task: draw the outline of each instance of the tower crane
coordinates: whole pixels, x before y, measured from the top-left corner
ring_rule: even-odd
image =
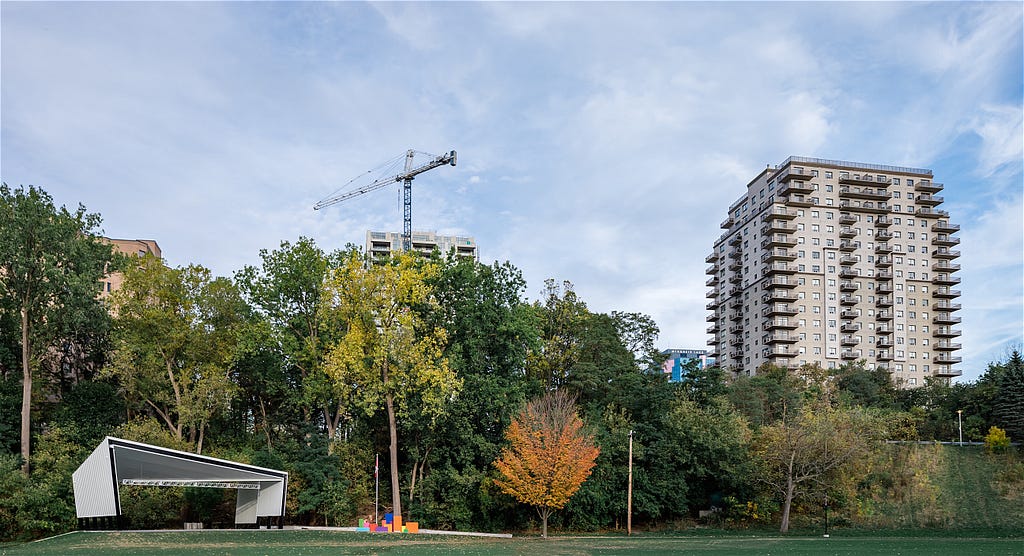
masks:
[[[418,175],[432,169],[445,165],[456,166],[456,151],[453,150],[446,154],[440,155],[432,155],[430,160],[418,166],[414,166],[415,150],[408,150],[405,155],[405,163],[403,171],[395,175],[378,179],[369,184],[350,191],[334,194],[316,203],[313,208],[318,210],[384,187],[397,182],[403,182],[403,199],[404,217],[402,241],[404,251],[411,250],[412,228],[411,222],[412,206],[412,181]]]

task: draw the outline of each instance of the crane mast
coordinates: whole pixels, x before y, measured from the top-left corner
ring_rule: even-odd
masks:
[[[402,236],[403,250],[407,251],[411,249],[412,226],[411,222],[412,212],[412,181],[418,175],[434,168],[445,165],[455,166],[457,153],[453,150],[446,154],[435,156],[429,161],[418,166],[414,166],[415,150],[407,150],[405,157],[404,170],[398,174],[376,180],[369,184],[350,191],[330,196],[316,203],[313,208],[317,210],[324,208],[384,187],[393,183],[403,182],[403,232]]]

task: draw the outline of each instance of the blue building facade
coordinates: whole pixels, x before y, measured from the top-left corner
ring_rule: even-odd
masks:
[[[662,364],[662,372],[667,375],[669,382],[681,382],[686,375],[686,368],[692,361],[699,361],[697,368],[701,369],[715,365],[715,359],[709,355],[708,350],[682,349],[669,349],[661,352],[662,356],[665,357]]]

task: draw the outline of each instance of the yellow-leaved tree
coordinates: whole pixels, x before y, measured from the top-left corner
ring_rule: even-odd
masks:
[[[437,304],[428,285],[428,279],[439,271],[436,264],[415,254],[403,253],[383,262],[369,262],[354,251],[326,281],[326,310],[337,311],[337,321],[343,323],[344,331],[340,339],[329,349],[323,368],[366,414],[371,415],[383,404],[387,414],[390,441],[389,450],[393,513],[397,516],[402,514],[399,482],[397,420],[411,398],[415,398],[420,411],[435,419],[443,413],[446,404],[458,394],[462,384],[443,354],[448,336],[442,327],[428,327],[421,315]]]
[[[494,464],[503,477],[494,481],[504,491],[523,503],[535,506],[542,521],[542,536],[547,537],[547,522],[550,515],[565,505],[590,474],[600,450],[594,443],[594,437],[585,431],[583,422],[578,415],[574,398],[559,389],[528,403],[510,425],[505,434],[511,445],[504,449]]]

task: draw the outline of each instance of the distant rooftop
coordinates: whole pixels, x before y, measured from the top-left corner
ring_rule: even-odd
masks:
[[[873,164],[847,161],[815,158],[791,156],[777,166],[781,168],[785,166],[791,162],[834,166],[854,169],[871,170],[887,172],[893,172],[917,174],[931,176],[933,175],[932,170],[919,168],[895,166]]]

